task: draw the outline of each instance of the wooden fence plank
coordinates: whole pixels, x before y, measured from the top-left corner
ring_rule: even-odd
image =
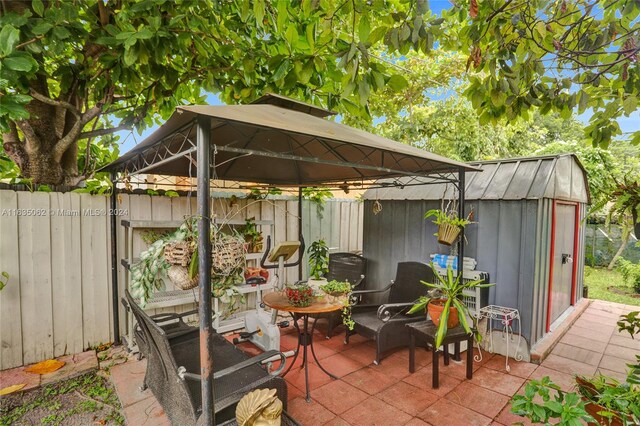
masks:
[[[37,216],[19,216],[19,231],[18,235],[20,262],[21,310],[23,345],[23,363],[29,363],[43,360],[53,357],[53,326],[51,272],[51,242],[50,238],[49,195],[43,192],[27,193],[21,191],[18,195],[18,209],[33,209],[33,211],[45,211],[45,214]]]
[[[2,190],[0,194],[0,272],[7,272],[9,276],[6,286],[0,294],[0,370],[23,365],[23,354],[21,308],[21,286],[19,240],[19,224],[16,212],[18,207],[18,197],[16,192]]]
[[[83,254],[81,250],[80,205],[79,195],[72,193],[50,193],[50,200],[51,212],[50,216],[51,226],[51,248],[53,315],[54,356],[60,356],[65,354],[81,352],[84,348],[83,331],[81,326],[78,331],[78,324],[83,325],[83,307],[81,277],[82,273],[81,261]]]

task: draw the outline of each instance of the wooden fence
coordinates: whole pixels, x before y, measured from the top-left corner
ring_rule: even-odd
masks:
[[[0,370],[84,350],[90,347],[114,340],[111,281],[110,201],[108,197],[74,193],[19,192],[0,189],[0,270],[9,273],[8,283],[0,294]],[[303,201],[303,234],[308,243],[320,237],[325,238],[330,248],[337,251],[356,251],[362,249],[362,221],[363,205],[353,200],[333,200],[327,202],[320,218],[315,205]],[[298,239],[298,201],[290,198],[262,201],[228,198],[213,199],[212,211],[220,218],[270,220],[274,222],[273,241]],[[180,220],[196,211],[196,198],[119,194],[117,204],[120,215],[117,222],[118,258],[124,257],[124,228],[119,225],[122,219],[141,220]],[[120,296],[124,289],[126,269],[118,263],[118,279]],[[135,256],[147,246],[137,233],[133,242]],[[286,281],[298,279],[297,270],[287,270]],[[126,322],[121,310],[121,332],[125,332]],[[194,308],[186,305],[177,310]]]

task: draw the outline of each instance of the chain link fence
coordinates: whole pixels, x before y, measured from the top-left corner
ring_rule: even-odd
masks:
[[[608,266],[622,243],[622,231],[620,226],[616,225],[605,226],[604,224],[586,224],[585,264],[589,266]],[[632,233],[622,254],[624,258],[635,263],[640,263],[640,247],[637,246],[638,241]]]

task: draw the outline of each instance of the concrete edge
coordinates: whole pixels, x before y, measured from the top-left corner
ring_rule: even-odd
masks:
[[[548,356],[556,345],[591,303],[591,299],[581,298],[574,307],[574,311],[570,314],[562,324],[552,332],[546,335],[531,348],[530,353],[530,358],[532,363],[539,364]]]

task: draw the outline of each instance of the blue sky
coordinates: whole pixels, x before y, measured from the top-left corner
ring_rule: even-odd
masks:
[[[121,154],[126,152],[133,148],[135,145],[143,140],[159,127],[157,125],[147,129],[140,135],[133,131],[122,131],[117,133],[120,137],[121,146],[120,149]],[[628,133],[640,130],[640,120],[636,111],[629,117],[623,117],[617,120],[623,133]],[[439,15],[443,10],[451,7],[451,2],[448,0],[431,0],[429,4],[432,11],[435,15]],[[217,95],[213,94],[208,94],[206,100],[209,105],[221,105],[223,104]],[[593,112],[589,110],[576,117],[586,124],[592,116]],[[437,95],[433,98],[442,98],[442,95],[438,96]]]

